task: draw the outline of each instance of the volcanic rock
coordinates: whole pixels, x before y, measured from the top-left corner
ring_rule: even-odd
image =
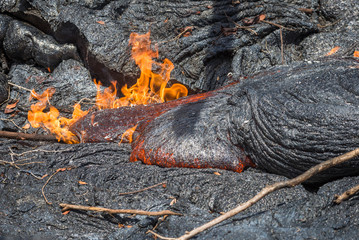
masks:
[[[286,64],[276,70],[286,70],[310,63],[325,55],[334,47],[340,47],[335,55],[336,59],[353,55],[354,50],[358,50],[358,5],[356,0],[337,1],[331,0],[314,1],[310,0],[194,1],[163,1],[53,0],[2,0],[0,4],[0,70],[11,83],[9,103],[18,102],[11,113],[4,113],[7,104],[0,105],[0,130],[34,133],[36,129],[26,129],[29,91],[33,89],[40,93],[49,86],[56,85],[57,90],[51,103],[60,109],[61,114],[68,115],[75,101],[92,97],[95,89],[91,79],[96,78],[108,86],[115,79],[120,87],[125,83],[131,85],[138,76],[139,71],[130,57],[129,35],[133,32],[145,33],[150,30],[153,48],[158,47],[160,59],[167,58],[174,62],[175,68],[170,82],[183,82],[195,91],[208,91],[238,80],[249,90],[248,96],[261,95],[263,100],[277,100],[286,95],[269,96],[269,89],[277,93],[279,89],[265,88],[269,83],[254,89],[250,87],[251,76],[259,73],[268,74],[267,70],[274,66]],[[240,174],[217,169],[196,169],[164,168],[128,161],[132,150],[127,144],[105,143],[69,145],[0,138],[0,239],[153,239],[146,231],[155,227],[156,232],[169,237],[176,237],[218,216],[225,211],[247,200],[267,185],[288,178],[257,169],[248,169]],[[358,176],[352,176],[317,185],[308,184],[278,191],[266,197],[246,211],[198,235],[197,239],[357,239],[359,203],[357,194],[339,205],[331,204],[334,196],[359,183]],[[185,215],[164,218],[140,216],[116,215],[71,210],[67,215],[62,215],[58,203],[66,203],[115,208],[131,208],[145,210],[159,210],[170,209]],[[279,107],[250,99],[262,113],[271,109],[281,114]],[[166,187],[160,186],[134,194],[119,195],[119,193],[134,191],[166,181]],[[341,86],[341,93],[346,89],[353,94],[357,94],[355,76],[351,76],[352,84]],[[344,152],[343,145],[355,141],[356,137],[343,139],[336,146],[337,154]],[[228,96],[233,106],[239,107],[240,90],[236,96]],[[320,156],[326,146],[312,145]],[[349,73],[339,64],[332,64],[341,73]],[[299,133],[287,129],[281,130],[290,137]],[[342,95],[334,94],[331,100],[340,102]],[[255,21],[262,14],[269,23]],[[294,117],[300,117],[296,109],[291,109]],[[313,63],[326,69],[323,61]],[[8,88],[1,82],[0,92]],[[289,96],[289,108],[295,99]],[[306,127],[299,135],[306,137]],[[351,137],[357,124],[348,132]],[[250,21],[249,29],[241,28]],[[281,124],[285,121],[276,114],[277,118]],[[328,137],[330,145],[337,144]],[[323,88],[318,96],[324,97]],[[350,106],[342,106],[346,112]],[[257,120],[269,120],[255,116]],[[300,147],[300,139],[294,144]],[[52,205],[46,204],[45,196]],[[344,127],[337,118],[339,127]],[[265,160],[258,155],[258,161]],[[326,157],[337,155],[330,153]]]
[[[21,16],[40,28],[50,30],[59,42],[72,42],[77,45],[83,59],[88,65],[93,76],[104,81],[118,80],[121,84],[136,79],[137,72],[132,71],[135,67],[134,63],[128,61],[129,57],[128,38],[131,32],[145,33],[150,30],[153,41],[157,45],[161,58],[169,58],[176,66],[172,76],[176,80],[198,90],[210,90],[222,85],[227,79],[228,72],[237,75],[248,75],[271,66],[281,63],[280,29],[274,25],[262,22],[251,26],[252,31],[235,27],[244,18],[253,18],[261,14],[265,14],[267,20],[276,22],[291,30],[283,30],[283,37],[285,44],[285,63],[302,59],[296,46],[308,35],[317,31],[318,18],[309,16],[298,8],[310,8],[313,2],[307,0],[297,1],[268,1],[264,4],[260,1],[233,3],[233,1],[184,1],[175,3],[159,1],[118,1],[114,2],[98,1],[87,4],[80,4],[76,1],[68,1],[67,5],[59,1],[50,1],[36,0],[28,3],[27,10],[36,9],[36,14],[41,16],[42,21],[47,22],[47,26],[29,18],[31,11],[19,11],[18,8],[2,7],[7,11]]]
[[[4,102],[4,101],[8,99],[8,85],[6,77],[4,74],[0,73],[0,104]]]
[[[6,32],[8,28],[8,26],[10,22],[12,19],[12,18],[6,15],[0,14],[0,43],[2,44],[3,41],[5,37]]]
[[[172,76],[174,81],[178,81],[198,90],[211,90],[228,82],[228,74],[235,77],[242,75],[251,75],[266,68],[282,63],[289,64],[294,61],[313,59],[324,55],[332,48],[338,45],[342,47],[342,53],[348,51],[351,42],[357,34],[356,27],[357,8],[354,0],[342,2],[325,1],[320,5],[315,2],[306,0],[266,1],[237,2],[229,1],[186,1],[175,3],[169,3],[161,1],[135,1],[118,1],[114,2],[100,1],[66,1],[68,2],[35,0],[30,2],[14,1],[4,2],[1,10],[23,19],[49,34],[61,43],[72,43],[76,45],[84,62],[89,68],[93,77],[108,83],[113,80],[119,81],[120,85],[133,82],[138,73],[133,62],[129,61],[130,53],[127,41],[130,33],[134,31],[144,33],[150,30],[153,41],[158,47],[161,58],[169,58],[176,66]],[[243,19],[252,19],[263,13],[267,22],[259,22],[250,26],[251,30],[239,28]],[[282,35],[279,26],[271,24],[273,22],[282,26]],[[329,33],[342,32],[341,36]],[[106,44],[98,44],[99,40]],[[316,36],[318,32],[324,34]],[[320,36],[320,41],[316,40]]]
[[[326,58],[319,61],[297,63],[290,66],[281,66],[269,69],[265,72],[209,93],[196,95],[159,105],[104,110],[87,115],[72,125],[71,129],[83,142],[120,141],[125,130],[131,127],[137,126],[133,146],[132,161],[140,160],[148,164],[155,164],[166,167],[218,168],[241,172],[245,166],[251,166],[247,158],[251,159],[257,167],[269,172],[291,177],[297,176],[310,168],[326,160],[355,149],[358,145],[359,125],[358,98],[359,92],[357,86],[359,61],[352,58]],[[325,182],[332,179],[359,173],[359,157],[351,161],[332,168],[311,178],[311,182]]]
[[[28,164],[19,169],[6,165],[0,168],[0,207],[0,235],[8,239],[16,237],[28,238],[85,239],[146,239],[151,237],[145,232],[159,222],[156,232],[168,236],[175,237],[218,216],[220,212],[225,211],[251,198],[263,187],[274,182],[285,180],[285,177],[270,174],[251,169],[240,174],[230,171],[207,169],[170,169],[147,165],[138,162],[132,163],[128,162],[130,150],[128,146],[109,143],[71,145],[57,144],[44,144],[25,141],[3,140],[1,153],[5,161],[13,160]],[[214,239],[218,238],[235,239],[242,235],[244,239],[263,239],[273,237],[281,239],[303,237],[311,237],[321,239],[335,239],[343,237],[347,239],[356,239],[359,205],[357,196],[339,205],[332,205],[333,196],[359,183],[359,177],[334,181],[320,187],[317,192],[310,192],[300,186],[290,189],[284,189],[267,196],[251,208],[231,219],[201,234],[199,239]],[[185,214],[182,216],[168,216],[164,222],[157,217],[115,215],[78,211],[71,211],[66,215],[61,214],[58,203],[67,203],[114,208],[130,208],[157,211],[167,209]],[[51,175],[61,168],[68,168],[68,170],[57,172],[43,189],[47,199],[52,205],[46,203],[41,191],[47,179],[39,179],[46,174]],[[166,187],[160,186],[136,194],[118,195],[122,193],[137,190],[166,181]],[[8,155],[7,146],[13,150],[13,156]],[[119,228],[119,224],[123,224],[125,228]]]
[[[88,70],[80,62],[71,59],[61,62],[52,72],[44,71],[36,67],[24,64],[13,64],[8,75],[11,82],[16,85],[23,88],[15,87],[13,88],[10,95],[12,99],[17,99],[19,100],[14,110],[19,111],[19,115],[24,117],[18,117],[10,121],[4,121],[3,123],[2,130],[7,130],[16,131],[18,126],[23,126],[27,120],[27,112],[30,108],[33,102],[29,100],[30,90],[34,89],[36,92],[41,93],[50,87],[55,87],[56,91],[50,102],[62,112],[62,116],[69,117],[73,110],[73,105],[82,99],[85,100],[83,106],[83,110],[89,109],[92,105],[88,99],[95,99],[97,89],[92,80]],[[0,110],[0,119],[7,119],[9,115]],[[35,131],[37,129],[29,129],[29,132]]]
[[[319,57],[323,56],[323,52],[328,52],[335,47],[339,47],[339,50],[334,54],[338,56],[351,55],[354,50],[358,48],[359,16],[358,17],[359,7],[355,1],[342,1],[339,3],[332,0],[325,0],[321,2],[320,10],[322,14],[319,26],[322,29],[319,33],[308,36],[301,42],[303,57],[308,60],[314,60]]]
[[[5,52],[10,59],[17,61],[25,61],[29,63],[35,63],[46,68],[48,67],[53,68],[57,66],[62,60],[71,59],[78,59],[75,45],[69,44],[60,45],[50,36],[46,35],[37,29],[30,25],[15,20],[10,23],[4,39],[4,46]]]

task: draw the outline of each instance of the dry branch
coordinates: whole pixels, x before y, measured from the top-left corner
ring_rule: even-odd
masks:
[[[234,28],[238,29],[242,29],[246,30],[255,35],[258,35],[257,32],[250,28],[252,27],[248,26],[243,26],[239,24],[234,21],[225,13],[226,16],[228,20],[229,21],[235,24],[236,27]]]
[[[158,237],[159,238],[165,240],[175,240],[178,238],[164,237],[158,234],[151,230],[148,230],[147,233],[150,233],[154,235],[155,239]]]
[[[48,201],[45,195],[45,191],[44,190],[47,184],[48,184],[52,177],[53,177],[59,172],[65,171],[67,170],[71,170],[72,168],[73,167],[70,167],[66,168],[60,168],[55,171],[56,172],[52,174],[47,180],[43,186],[41,190],[43,196],[47,204],[52,205],[52,203]]]
[[[43,141],[58,141],[55,136],[51,135],[47,135],[31,134],[23,133],[19,132],[1,131],[0,132],[0,138],[7,138],[23,140]]]
[[[32,90],[18,85],[11,82],[8,82],[9,85],[12,86],[16,87],[20,89],[24,89],[23,90],[31,92]]]
[[[15,127],[16,126],[19,130],[22,130],[22,128],[16,124],[14,120],[9,118],[8,119],[4,118],[0,118],[0,120],[4,121],[8,121],[13,123]]]
[[[133,214],[142,215],[153,216],[172,215],[183,215],[169,210],[166,210],[155,212],[146,211],[133,209],[111,209],[100,207],[92,207],[88,206],[76,205],[62,203],[58,205],[63,208],[62,209],[63,212],[69,210],[81,210],[86,211],[105,212],[111,214]]]
[[[278,182],[272,185],[268,186],[264,188],[256,195],[253,198],[220,216],[205,224],[188,232],[176,239],[180,240],[184,240],[189,239],[202,232],[218,224],[223,221],[228,219],[245,210],[253,205],[270,193],[283,188],[289,187],[293,187],[307,180],[318,173],[323,171],[334,166],[349,160],[359,155],[359,148],[354,150],[316,165],[308,170],[302,174],[292,179],[286,181]],[[164,239],[172,239],[170,238],[164,237],[157,234],[154,236]]]
[[[359,185],[357,185],[352,188],[346,191],[340,195],[336,195],[335,198],[334,202],[337,204],[339,204],[343,201],[348,199],[350,197],[358,192],[359,192]]]
[[[281,29],[283,29],[291,31],[295,31],[294,29],[286,27],[282,25],[272,22],[266,20],[262,20],[260,21],[277,27]]]
[[[145,191],[156,187],[162,185],[166,184],[165,180],[164,182],[159,183],[145,188],[134,191],[128,192],[119,193],[119,195],[126,195],[133,194]]]

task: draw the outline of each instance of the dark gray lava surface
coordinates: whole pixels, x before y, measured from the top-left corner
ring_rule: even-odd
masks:
[[[53,85],[57,90],[51,102],[66,117],[72,112],[72,105],[82,99],[84,108],[91,108],[96,91],[91,79],[96,78],[106,84],[115,79],[120,87],[125,83],[131,84],[138,76],[139,70],[131,59],[128,39],[131,32],[145,33],[150,30],[153,45],[158,47],[160,59],[168,58],[176,65],[170,83],[180,82],[188,86],[192,93],[215,89],[240,78],[243,79],[277,65],[294,65],[298,62],[312,61],[324,56],[334,47],[340,47],[333,57],[347,57],[359,50],[359,6],[356,0],[317,0],[189,1],[160,1],[54,0],[2,0],[0,4],[0,130],[7,131],[46,134],[46,131],[26,127],[28,110],[33,102],[28,101],[31,88],[40,92]],[[70,145],[65,144],[0,138],[0,239],[154,239],[147,231],[152,229],[163,236],[177,237],[201,225],[249,199],[267,185],[288,178],[256,169],[248,169],[240,174],[234,172],[215,169],[164,168],[129,162],[131,147],[125,144],[107,143]],[[351,176],[317,185],[302,185],[272,193],[244,212],[198,235],[195,239],[359,239],[359,196],[355,195],[339,205],[332,204],[335,195],[359,184],[359,176]],[[118,209],[137,209],[151,211],[170,210],[183,214],[183,216],[154,217],[72,211],[65,215],[61,214],[60,202]],[[263,13],[270,23],[258,22],[244,29],[244,21],[252,20]],[[122,195],[120,193],[138,190],[163,182],[167,183],[139,193]],[[16,102],[16,107],[5,108]],[[282,30],[271,22],[281,25]],[[51,204],[46,203],[44,195]]]

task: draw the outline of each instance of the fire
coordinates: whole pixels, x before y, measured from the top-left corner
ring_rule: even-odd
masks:
[[[63,117],[59,117],[59,111],[55,107],[51,106],[49,101],[52,96],[55,92],[55,88],[47,88],[41,95],[37,94],[33,89],[30,96],[40,101],[35,104],[31,106],[31,109],[28,113],[28,119],[33,128],[43,127],[49,130],[56,135],[59,141],[61,140],[70,143],[78,143],[76,136],[68,130],[68,126],[69,126],[80,118],[88,113],[88,111],[82,111],[80,105],[81,104],[75,104],[73,113],[71,119]],[[43,112],[47,106],[48,103],[50,110],[47,112]]]
[[[188,92],[187,88],[183,84],[174,83],[171,87],[167,87],[171,72],[174,68],[173,62],[165,58],[162,63],[154,61],[153,58],[158,58],[158,50],[151,49],[150,32],[142,35],[135,33],[131,33],[129,42],[132,47],[131,55],[135,62],[139,66],[141,73],[135,84],[129,88],[125,84],[121,89],[122,97],[117,99],[117,91],[115,82],[109,87],[102,92],[100,88],[101,83],[93,80],[97,88],[96,105],[97,109],[119,108],[125,106],[131,106],[143,104],[161,103],[187,96]],[[78,143],[78,138],[68,129],[72,124],[89,112],[87,111],[82,111],[79,103],[75,104],[73,113],[71,119],[63,117],[59,117],[59,112],[55,107],[50,104],[50,99],[55,92],[55,88],[47,88],[41,95],[32,90],[31,97],[37,99],[37,103],[31,106],[31,110],[28,113],[28,119],[33,128],[37,128],[42,127],[48,130],[52,133],[56,135],[59,141],[63,141],[67,143]],[[133,133],[137,125],[127,130],[122,136],[121,142],[125,138],[131,142]],[[44,112],[48,105],[50,111]]]
[[[137,125],[136,125],[133,127],[128,129],[123,133],[121,137],[121,142],[120,140],[119,145],[125,140],[126,140],[131,143],[133,140],[132,135],[133,137],[133,134],[137,127]]]
[[[126,85],[120,89],[124,96],[124,97],[119,100],[124,101],[129,101],[129,104],[144,104],[156,102],[162,102],[176,99],[180,97],[187,96],[188,92],[185,86],[181,84],[175,84],[171,87],[167,88],[167,84],[170,79],[170,74],[174,67],[173,63],[169,59],[164,59],[163,63],[158,63],[153,61],[152,58],[158,58],[158,50],[154,51],[151,49],[150,32],[146,34],[142,35],[133,32],[130,36],[130,43],[132,46],[132,56],[141,71],[141,75],[136,84],[129,88]],[[152,64],[154,67],[160,70],[156,73],[152,71]]]
[[[125,84],[121,89],[121,93],[125,96],[121,98],[116,98],[117,92],[115,82],[113,82],[111,88],[105,89],[102,94],[100,90],[100,84],[95,81],[98,90],[97,92],[96,103],[99,109],[112,108],[116,108],[124,106],[143,105],[153,103],[160,103],[180,98],[181,97],[187,96],[188,92],[187,88],[183,84],[174,83],[171,87],[167,87],[168,82],[170,79],[170,74],[174,67],[173,63],[166,58],[162,63],[155,62],[152,58],[158,58],[158,50],[154,51],[151,47],[150,32],[146,34],[142,35],[133,32],[130,36],[130,45],[132,45],[131,55],[135,62],[139,66],[141,73],[135,84],[129,88]],[[152,71],[153,65],[157,72]]]

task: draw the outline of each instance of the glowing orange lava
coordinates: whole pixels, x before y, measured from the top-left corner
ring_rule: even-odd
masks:
[[[129,88],[125,84],[121,89],[123,97],[117,99],[117,91],[115,82],[110,87],[101,92],[100,87],[101,84],[95,80],[94,81],[97,87],[96,107],[99,109],[117,108],[125,106],[131,106],[143,104],[160,103],[176,99],[182,97],[187,96],[188,92],[187,88],[183,84],[174,83],[171,87],[167,87],[171,72],[175,68],[170,60],[166,59],[161,63],[152,60],[158,57],[158,52],[151,49],[150,32],[142,35],[135,33],[131,33],[129,42],[132,47],[131,55],[141,70],[140,76],[135,84]],[[28,113],[28,120],[34,128],[42,127],[48,130],[52,133],[56,135],[59,141],[61,140],[67,143],[78,143],[77,137],[69,130],[69,126],[88,113],[88,111],[82,111],[79,103],[74,105],[74,111],[71,119],[59,117],[59,112],[55,107],[50,104],[50,99],[55,92],[55,88],[47,88],[41,95],[32,90],[31,96],[39,101],[30,107],[32,108]],[[126,137],[132,142],[132,135],[136,127],[126,130],[122,138]],[[49,111],[45,112],[44,111],[49,105]]]
[[[337,52],[340,48],[341,47],[337,46],[333,48],[324,56],[328,56],[332,55]]]

